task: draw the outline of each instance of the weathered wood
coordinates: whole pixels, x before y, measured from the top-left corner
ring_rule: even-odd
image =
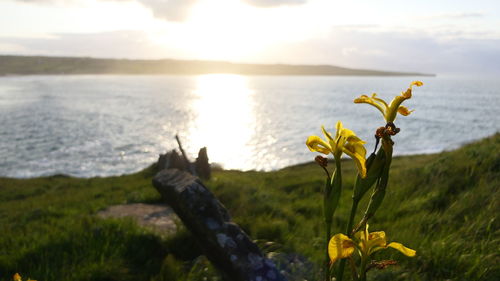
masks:
[[[175,135],[175,138],[177,142],[183,158],[185,162],[186,167],[188,168],[192,175],[193,174],[194,174],[192,169],[191,168],[191,162],[190,162],[188,157],[183,148],[179,137],[177,136],[179,135]]]
[[[286,281],[271,261],[264,257],[259,248],[239,226],[232,222],[227,210],[207,188],[195,177],[188,173],[175,169],[168,169],[159,172],[153,179],[153,184],[165,200],[174,210],[183,222],[189,231],[191,231],[207,257],[220,272],[224,279],[231,281]]]

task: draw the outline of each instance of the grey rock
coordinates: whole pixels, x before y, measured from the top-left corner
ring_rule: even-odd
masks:
[[[158,164],[158,170],[160,171],[164,169],[174,168],[177,169],[181,170],[185,170],[188,168],[183,158],[178,154],[176,150],[172,150],[164,154],[159,155]]]
[[[210,179],[211,175],[211,168],[210,166],[206,147],[204,147],[199,150],[198,157],[195,162],[195,166],[196,172],[199,177],[203,179]]]
[[[204,147],[199,150],[198,157],[194,163],[187,159],[187,156],[179,154],[176,150],[172,150],[164,154],[160,154],[157,164],[159,171],[166,169],[177,169],[188,172],[194,175],[206,180],[210,179],[211,175],[211,165],[209,164],[209,160],[206,147]]]

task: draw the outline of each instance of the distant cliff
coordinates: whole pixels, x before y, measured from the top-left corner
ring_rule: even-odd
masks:
[[[435,76],[431,74],[427,74],[412,72],[397,72],[346,68],[330,65],[298,65],[276,64],[248,64],[217,61],[179,60],[170,59],[150,60],[108,59],[101,59],[81,57],[57,57],[35,56],[14,56],[2,55],[0,59],[0,75],[29,75],[52,74],[161,74],[190,75],[216,73],[226,73],[250,75],[342,75],[365,76]]]

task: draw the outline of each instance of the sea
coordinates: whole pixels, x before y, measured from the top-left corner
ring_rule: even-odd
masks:
[[[394,138],[396,155],[423,154],[452,150],[500,131],[500,79],[489,78],[447,77],[366,77],[344,76],[247,76],[228,74],[211,74],[195,76],[140,75],[86,75],[10,76],[0,77],[0,177],[26,178],[61,174],[79,177],[111,176],[136,172],[156,162],[160,154],[179,147],[174,137],[178,135],[184,149],[191,160],[196,159],[199,148],[206,147],[210,161],[228,169],[270,171],[313,160],[317,153],[310,152],[304,143],[309,135],[322,136],[321,125],[334,134],[338,120],[364,140],[368,151],[373,150],[375,129],[385,124],[380,112],[366,104],[354,104],[353,100],[362,94],[376,93],[388,101],[406,89],[413,80],[424,81],[423,87],[414,87],[412,98],[403,104],[415,111],[409,116],[398,116],[395,123],[402,130]]]

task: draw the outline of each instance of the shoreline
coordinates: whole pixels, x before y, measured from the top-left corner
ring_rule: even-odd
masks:
[[[10,74],[0,73],[0,77],[22,77],[45,76],[193,76],[219,74],[251,76],[267,76],[276,77],[283,76],[306,77],[316,76],[325,77],[437,77],[437,74],[422,74],[416,73],[383,75],[385,74],[314,74],[316,73],[308,74],[295,74],[291,73],[289,74],[285,73],[281,74],[256,74],[248,73],[226,72],[217,72],[195,73],[190,74],[176,73],[137,73],[115,72],[111,72],[107,73],[44,73],[22,74],[16,74],[18,73]]]
[[[75,176],[70,174],[56,173],[49,175],[42,175],[30,177],[13,177],[0,175],[0,179],[26,180],[48,178],[66,178],[87,180],[92,179],[102,179],[123,177],[141,173],[154,167],[157,163],[153,162],[147,166],[131,172],[113,175],[96,175],[87,177]],[[463,143],[457,146],[447,150],[432,152],[423,152],[412,154],[413,153],[405,154],[398,154],[393,157],[396,158],[406,158],[419,157],[434,156],[440,154],[453,152],[461,149],[469,145],[500,135],[500,131],[496,132],[483,138]],[[275,172],[309,165],[314,163],[314,161],[307,161],[289,165],[284,167],[270,170],[260,170],[252,169],[246,170],[221,168],[220,164],[215,162],[210,164],[216,166],[214,170],[221,171],[240,172],[244,173],[248,172],[265,173]],[[344,156],[341,161],[349,161],[349,159]],[[328,157],[329,162],[333,163],[333,158]]]
[[[250,63],[238,63],[227,61],[164,59],[149,60],[78,57],[25,56],[11,55],[0,55],[0,75],[36,75],[42,74],[46,75],[91,74],[97,75],[104,74],[144,74],[155,75],[159,74],[182,75],[196,75],[222,73],[245,75],[297,75],[358,76],[436,76],[436,74],[387,70],[363,69],[352,68],[326,64],[292,64],[272,63],[268,64]]]

